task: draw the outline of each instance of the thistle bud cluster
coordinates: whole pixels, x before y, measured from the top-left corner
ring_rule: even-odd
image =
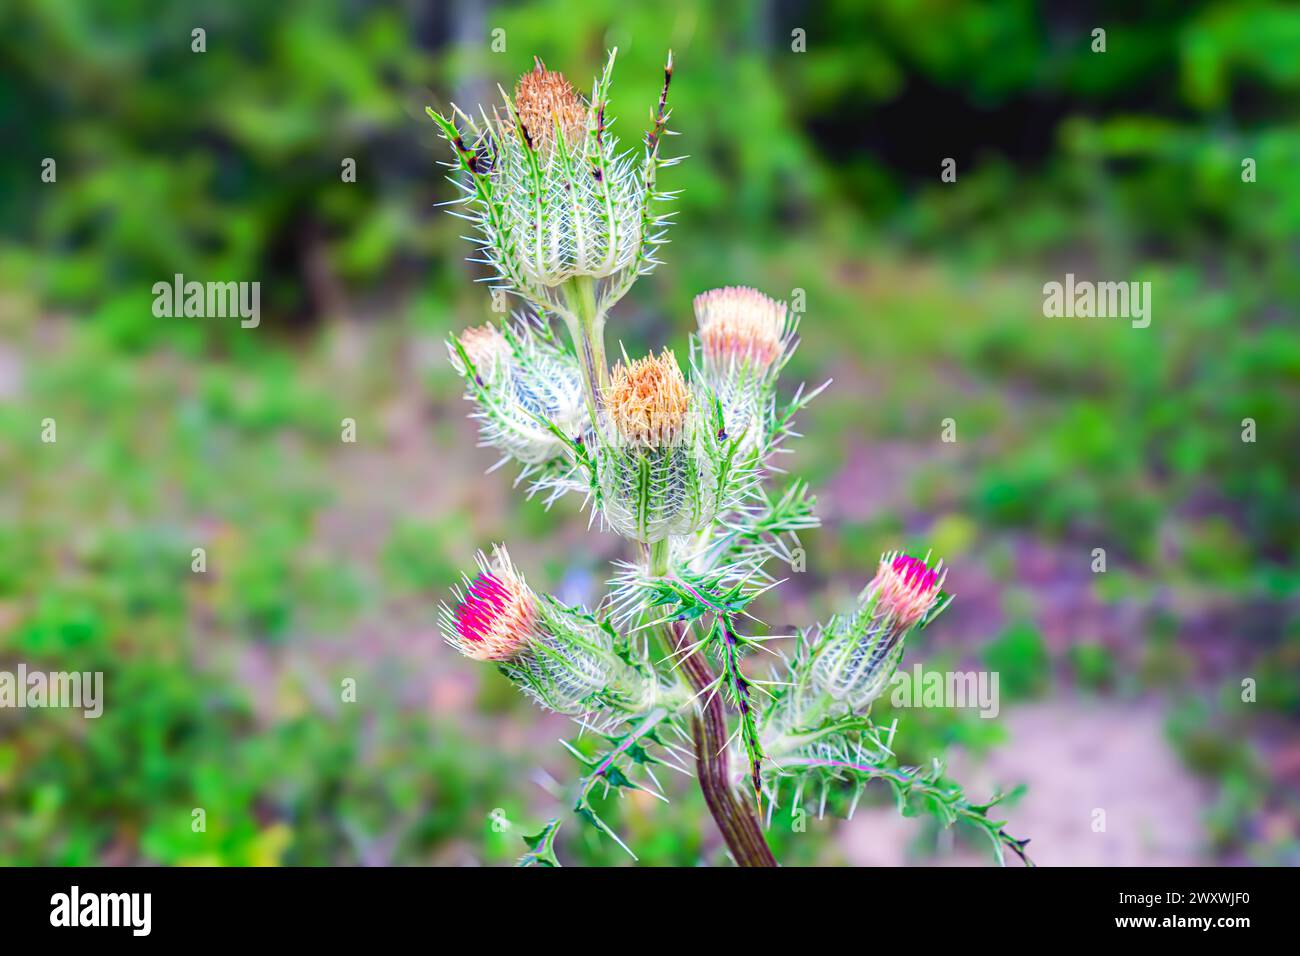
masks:
[[[660,159],[672,56],[640,157],[619,153],[605,113],[613,53],[587,99],[539,60],[493,114],[433,116],[453,148],[461,198],[497,282],[532,304],[535,320],[466,329],[448,344],[480,423],[482,441],[537,475],[532,490],[585,491],[593,516],[636,545],[595,615],[531,590],[502,547],[494,549],[440,613],[445,640],[467,657],[494,664],[543,707],[599,723],[610,750],[598,759],[574,750],[586,767],[573,807],[580,818],[618,840],[589,799],[595,788],[633,788],[678,750],[658,734],[667,728],[691,743],[705,800],[738,863],[773,864],[752,809],[726,791],[731,740],[758,809],[786,775],[797,777],[796,803],[808,780],[851,782],[859,789],[883,777],[900,795],[921,794],[944,808],[946,823],[960,816],[987,829],[998,847],[1023,848],[948,782],[889,766],[893,753],[870,722],[869,709],[891,680],[910,635],[945,607],[943,566],[900,553],[886,554],[850,612],[800,636],[788,681],[766,681],[746,673],[743,658],[772,637],[747,633],[751,602],[778,583],[765,566],[790,554],[786,540],[818,524],[806,485],[796,480],[781,494],[769,494],[770,463],[800,410],[820,388],[777,406],[777,378],[796,347],[796,322],[784,304],[748,287],[723,287],[699,294],[687,376],[670,349],[607,365],[603,333],[609,309],[653,263],[666,220],[655,212],[657,171],[676,161]],[[548,856],[554,825],[529,844],[535,861]],[[552,338],[550,318],[563,318],[572,346]],[[725,706],[740,725],[731,735]],[[685,720],[697,708],[705,719]]]
[[[479,574],[465,582],[454,607],[443,604],[440,619],[445,640],[467,657],[494,663],[538,703],[557,712],[573,715],[603,713],[625,714],[646,711],[663,695],[654,672],[615,647],[614,633],[581,610],[564,606],[550,596],[535,594],[515,568],[505,548],[496,547],[489,558],[479,554]]]

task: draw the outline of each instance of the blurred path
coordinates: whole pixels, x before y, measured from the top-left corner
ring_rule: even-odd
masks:
[[[952,773],[976,800],[1000,787],[1025,782],[1029,789],[1016,805],[1004,809],[1010,833],[1031,838],[1030,855],[1038,865],[1131,866],[1199,865],[1205,863],[1201,819],[1210,798],[1204,786],[1184,768],[1166,741],[1160,708],[1152,704],[1074,699],[1020,705],[1004,713],[1009,740],[978,763],[955,751],[950,762]],[[890,806],[861,811],[842,826],[839,840],[846,860],[854,865],[893,865],[918,860],[908,850],[920,833],[916,820],[902,818]],[[940,857],[932,862],[954,864],[980,863],[987,857],[966,851]],[[1104,811],[1104,831],[1094,830],[1094,813]]]

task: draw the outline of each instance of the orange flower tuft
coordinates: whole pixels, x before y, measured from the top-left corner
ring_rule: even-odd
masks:
[[[660,356],[649,355],[626,366],[620,363],[613,370],[611,383],[605,394],[605,406],[615,430],[624,440],[649,447],[660,447],[675,443],[682,432],[691,398],[681,371],[672,352],[666,348]]]
[[[516,85],[514,97],[515,108],[534,148],[540,152],[548,152],[554,144],[557,120],[567,146],[572,149],[580,145],[586,132],[589,111],[568,80],[559,72],[546,70],[541,60],[537,59],[535,68],[522,76]]]

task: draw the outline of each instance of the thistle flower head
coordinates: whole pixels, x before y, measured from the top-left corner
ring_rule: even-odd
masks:
[[[535,68],[521,76],[515,87],[514,96],[515,111],[532,145],[539,153],[548,154],[555,144],[557,126],[569,150],[579,149],[586,130],[590,111],[568,80],[559,72],[547,70],[540,58],[535,58]]]
[[[490,558],[479,554],[479,572],[458,595],[456,607],[442,606],[441,623],[445,639],[467,657],[497,663],[503,672],[539,703],[560,713],[575,714],[608,711],[613,715],[647,708],[660,691],[658,679],[651,671],[635,666],[615,651],[613,634],[580,609],[565,607],[547,595],[538,595],[527,586],[503,547],[495,547]]]
[[[476,226],[484,260],[498,272],[494,283],[531,301],[539,309],[576,322],[575,307],[564,285],[578,276],[602,280],[596,293],[596,312],[603,313],[627,291],[638,276],[652,270],[668,221],[653,205],[670,197],[657,189],[658,170],[674,161],[661,158],[659,152],[669,113],[666,102],[672,60],[665,70],[663,87],[641,155],[620,151],[606,109],[615,50],[586,102],[560,73],[548,70],[540,61],[520,78],[513,93],[491,117],[481,109],[479,121],[455,107],[448,116],[429,111],[455,153],[453,180],[462,191],[463,216]]]
[[[786,329],[786,306],[751,288],[745,287],[725,287],[701,293],[693,301],[706,366],[718,369],[733,369],[744,366],[762,373],[767,371],[783,352]]]
[[[931,568],[923,561],[896,551],[882,556],[877,574],[859,596],[858,605],[850,614],[835,617],[822,628],[812,657],[810,690],[815,694],[824,693],[839,705],[859,712],[884,691],[901,658],[907,634],[939,603],[944,574],[941,563]],[[809,705],[806,698],[795,702],[797,711]]]
[[[478,660],[509,661],[519,656],[531,639],[536,621],[536,598],[515,570],[505,549],[495,548],[490,559],[479,554],[480,572],[467,585],[454,611],[443,607],[444,634],[449,643],[467,656]]]
[[[562,457],[566,438],[579,437],[588,426],[581,375],[574,357],[540,335],[527,322],[504,331],[490,324],[468,329],[448,343],[453,365],[466,381],[466,397],[477,405],[471,416],[479,420],[482,444],[499,449],[507,457],[525,466],[525,474],[537,467]]]
[[[659,356],[649,355],[625,365],[621,363],[614,367],[611,383],[604,397],[605,408],[615,432],[623,441],[648,447],[663,447],[677,443],[681,438],[690,404],[690,395],[683,375],[672,352],[666,349]]]
[[[905,630],[924,618],[938,600],[946,572],[940,560],[932,569],[922,560],[900,552],[892,552],[882,557],[876,574],[866,590],[875,595],[876,608],[888,616],[898,628]]]
[[[702,361],[700,365],[704,381],[720,402],[727,433],[739,437],[743,456],[770,451],[774,427],[775,382],[777,374],[792,352],[794,344],[794,324],[790,321],[785,304],[748,287],[725,287],[704,292],[694,299]]]
[[[597,499],[606,524],[624,536],[648,544],[672,535],[690,534],[706,527],[720,511],[739,502],[750,490],[753,470],[738,460],[736,445],[727,441],[726,429],[709,390],[687,383],[671,351],[616,366],[602,400],[602,420],[594,456]]]

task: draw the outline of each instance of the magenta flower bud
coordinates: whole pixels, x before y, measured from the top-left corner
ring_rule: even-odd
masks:
[[[443,608],[443,628],[447,641],[467,656],[479,660],[502,662],[517,658],[534,638],[537,619],[536,598],[518,574],[504,549],[495,549],[491,561],[480,556],[480,571],[472,581],[468,581],[455,609]]]
[[[925,561],[897,552],[883,554],[877,573],[860,595],[856,609],[848,615],[833,617],[822,630],[814,645],[811,692],[826,695],[838,706],[860,713],[885,689],[901,658],[906,637],[939,603],[944,575],[941,562],[930,568]],[[809,719],[809,714],[820,713],[819,705],[804,694],[796,694],[795,710],[800,719]]]
[[[877,611],[888,615],[894,627],[900,631],[906,631],[928,614],[938,600],[946,573],[940,560],[932,570],[923,560],[895,551],[882,557],[876,576],[868,586],[868,593],[875,593]]]
[[[530,589],[504,549],[497,546],[489,557],[479,554],[480,572],[457,591],[455,606],[442,606],[441,623],[445,640],[469,658],[496,663],[505,674],[544,707],[566,714],[610,713],[644,709],[659,697],[658,681],[652,673],[644,673],[619,655],[614,645],[614,633],[589,615]]]

